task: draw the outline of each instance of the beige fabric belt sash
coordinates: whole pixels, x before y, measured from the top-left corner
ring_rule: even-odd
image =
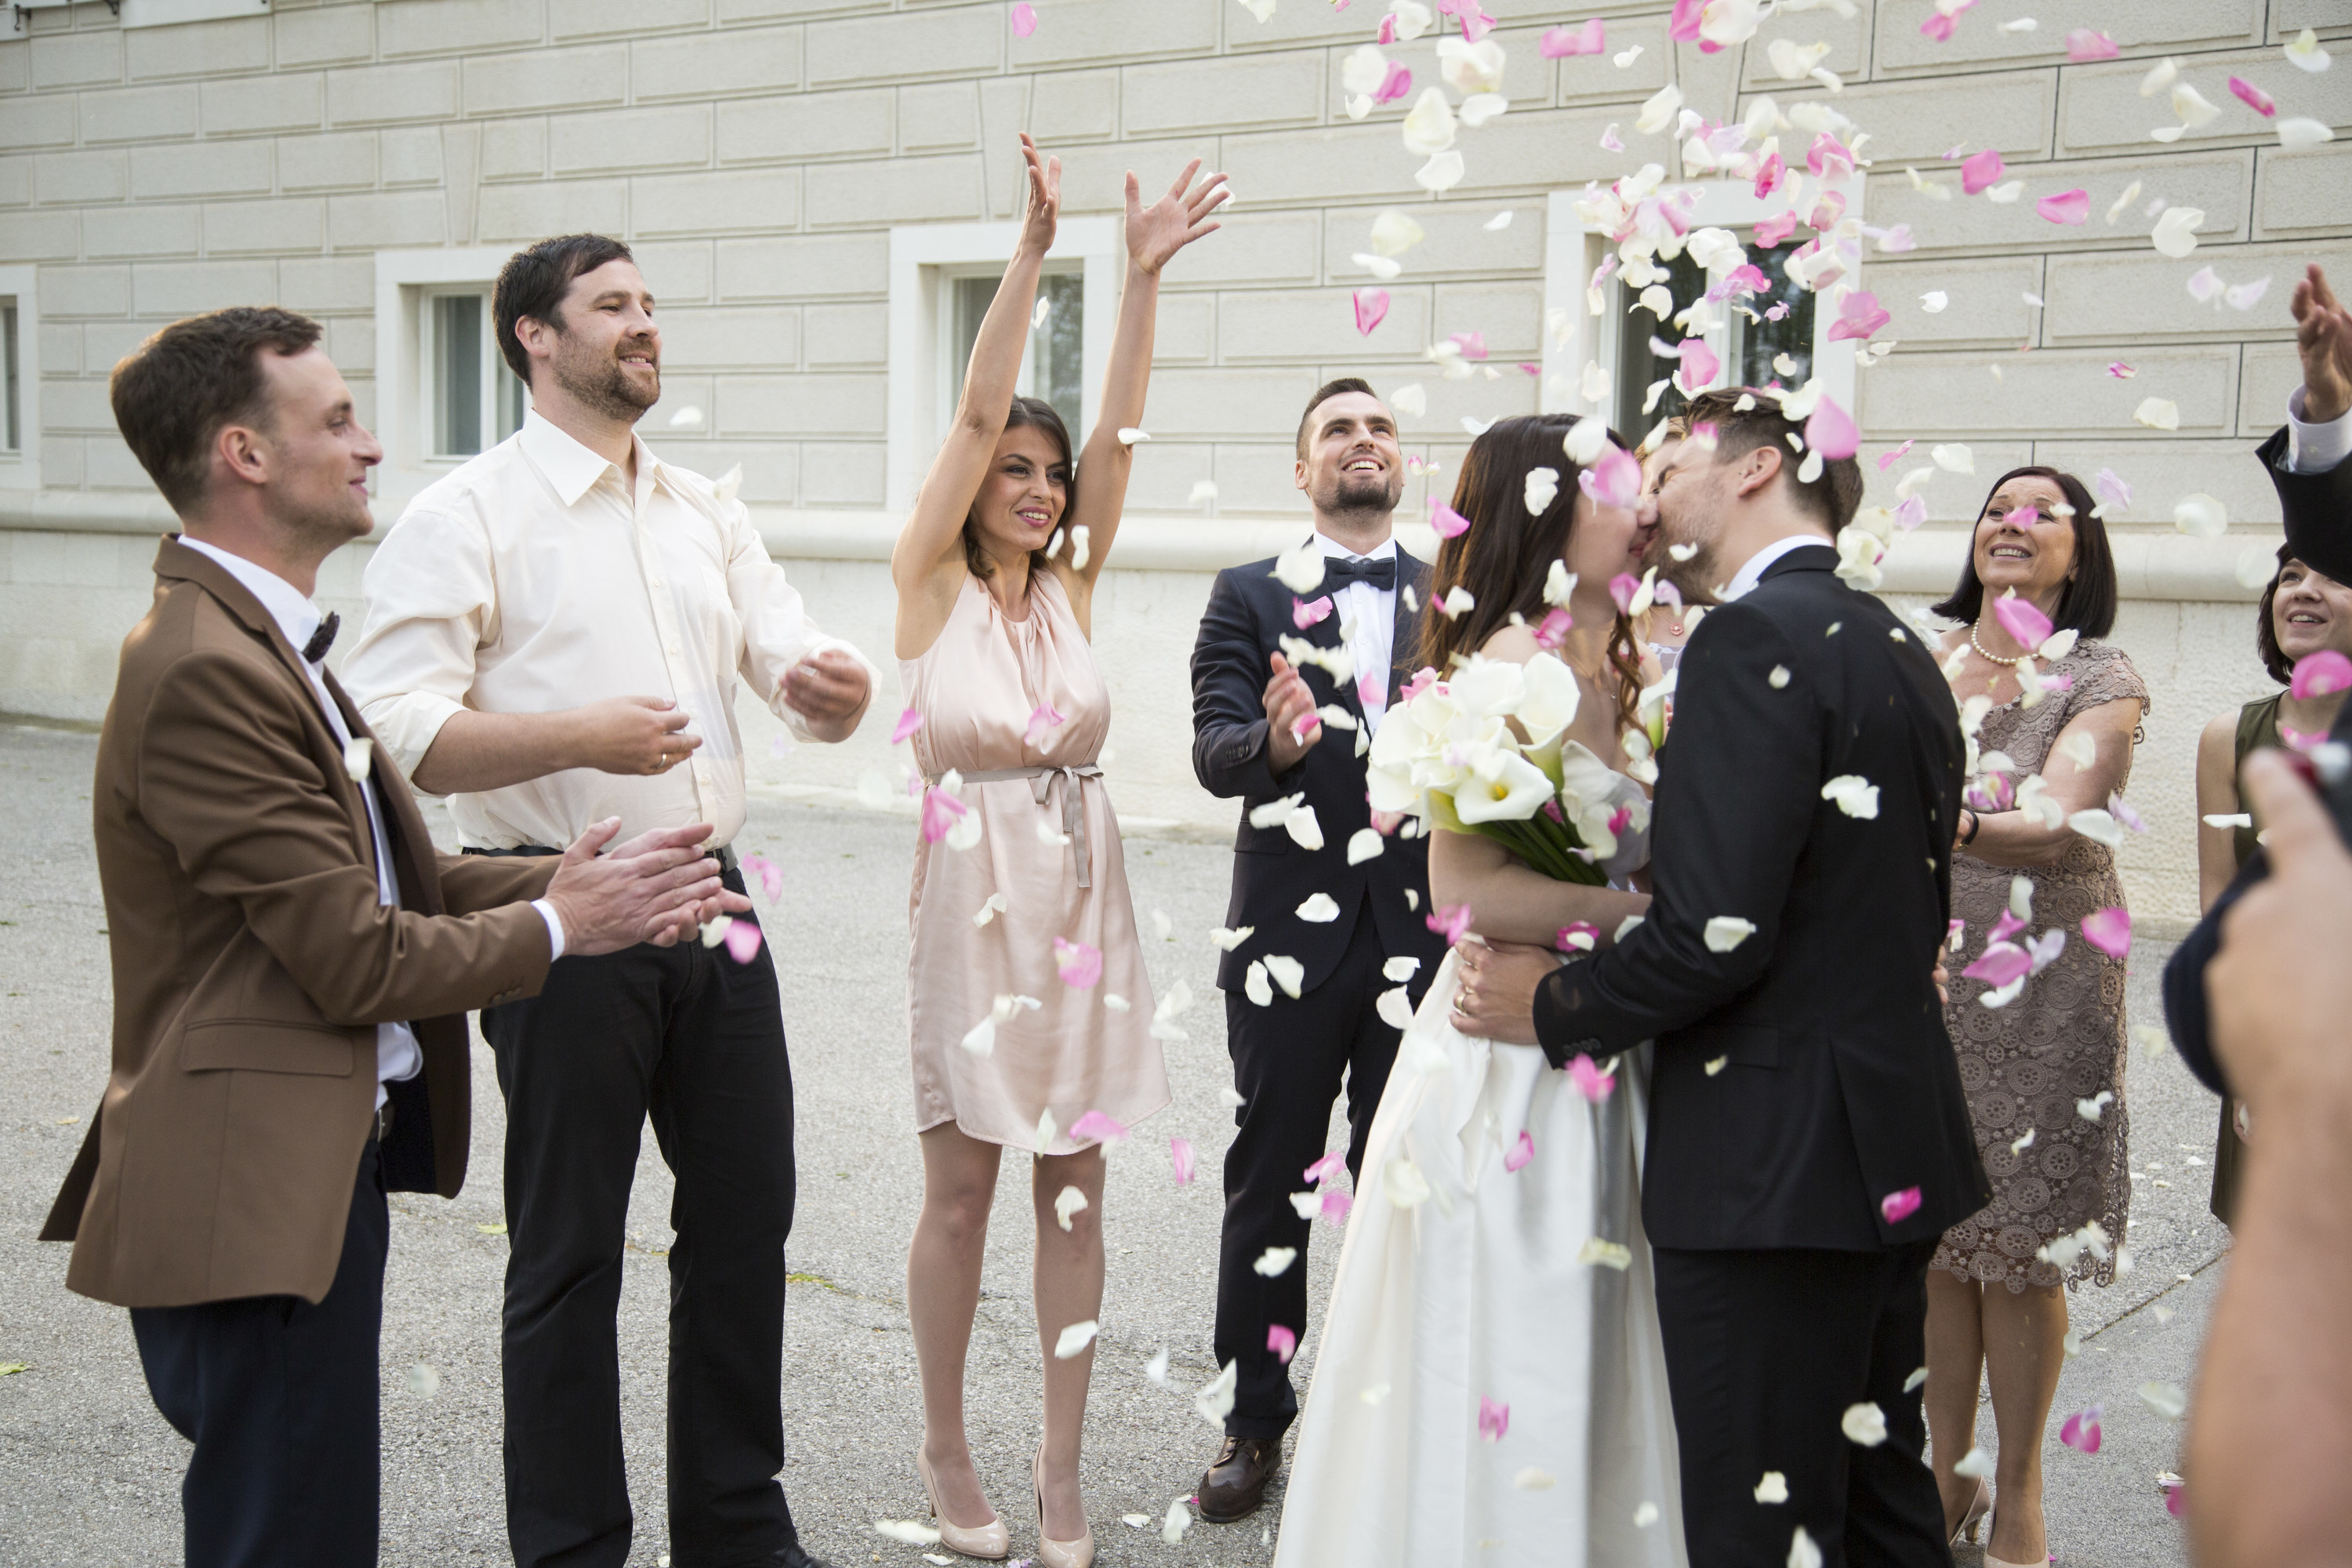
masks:
[[[1099,780],[1103,770],[1093,764],[1068,766],[1039,765],[963,773],[960,776],[963,783],[982,783],[1019,779],[1031,781],[1034,801],[1042,806],[1047,804],[1053,781],[1057,776],[1066,779],[1063,803],[1063,829],[1071,838],[1076,864],[1078,887],[1090,889],[1090,848],[1080,788],[1081,780]]]

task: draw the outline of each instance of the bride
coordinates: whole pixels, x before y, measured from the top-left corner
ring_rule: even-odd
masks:
[[[1608,1075],[1549,1071],[1539,1049],[1464,1037],[1450,1023],[1460,963],[1480,937],[1551,946],[1561,941],[1609,943],[1624,920],[1643,912],[1648,805],[1624,747],[1639,689],[1661,678],[1610,595],[1612,578],[1639,571],[1648,533],[1631,507],[1598,504],[1562,454],[1572,419],[1538,416],[1498,421],[1470,447],[1454,500],[1470,526],[1443,544],[1431,582],[1433,606],[1458,585],[1475,602],[1457,616],[1426,615],[1418,664],[1450,674],[1473,657],[1525,665],[1545,652],[1546,589],[1574,574],[1557,655],[1573,673],[1580,699],[1562,741],[1571,785],[1607,795],[1619,832],[1586,837],[1612,879],[1608,888],[1559,881],[1530,868],[1489,837],[1439,827],[1429,848],[1432,901],[1440,911],[1467,905],[1470,932],[1448,957],[1408,1031],[1373,1123],[1294,1458],[1276,1566],[1458,1563],[1679,1568],[1685,1563],[1672,1417],[1638,1192],[1647,1060],[1622,1057]],[[1557,472],[1557,492],[1537,512],[1531,469]]]

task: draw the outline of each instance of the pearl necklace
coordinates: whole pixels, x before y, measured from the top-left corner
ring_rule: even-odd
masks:
[[[1976,626],[1970,626],[1970,644],[1979,654],[1990,662],[2005,667],[2013,668],[2022,664],[2034,657],[2032,650],[2011,658],[1993,655],[1984,647],[1979,637]]]

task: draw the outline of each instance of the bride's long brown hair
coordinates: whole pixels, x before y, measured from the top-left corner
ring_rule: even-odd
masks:
[[[1454,538],[1443,540],[1430,579],[1428,605],[1422,611],[1415,661],[1444,675],[1517,616],[1533,626],[1549,612],[1542,595],[1551,563],[1563,558],[1572,530],[1582,468],[1565,455],[1564,440],[1577,419],[1571,416],[1544,415],[1501,419],[1475,439],[1463,464],[1451,504],[1471,525]],[[1616,703],[1621,731],[1634,725],[1641,678],[1640,649],[1630,619],[1616,614],[1605,657],[1618,679]],[[1556,495],[1541,514],[1530,514],[1525,500],[1526,476],[1539,466],[1559,473]],[[1448,617],[1438,607],[1455,585],[1468,590],[1475,604],[1459,616]],[[1609,440],[1622,449],[1626,445],[1612,430]]]

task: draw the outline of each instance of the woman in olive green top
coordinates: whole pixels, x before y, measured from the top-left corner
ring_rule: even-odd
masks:
[[[2239,765],[2251,750],[2316,742],[2330,731],[2346,699],[2345,691],[2298,699],[2283,690],[2210,721],[2200,740],[2197,766],[2200,909],[2210,909],[2258,845],[2256,831],[2242,811],[2237,786]],[[2273,679],[2287,686],[2297,660],[2329,648],[2352,658],[2352,588],[2307,567],[2281,545],[2279,567],[2262,597],[2256,637],[2263,666]],[[2244,1109],[2233,1099],[2223,1101],[2216,1151],[2211,1211],[2227,1225],[2231,1219],[2243,1151]]]

